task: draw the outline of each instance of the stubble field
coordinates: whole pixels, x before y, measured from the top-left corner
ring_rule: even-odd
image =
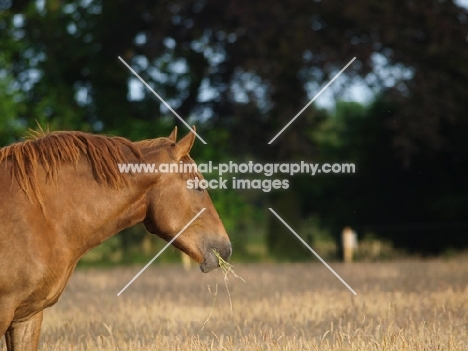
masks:
[[[247,282],[230,277],[229,282],[232,308],[220,270],[204,275],[195,268],[187,272],[177,266],[149,267],[119,298],[117,294],[137,272],[139,268],[125,268],[79,271],[75,273],[58,304],[45,312],[40,350],[130,350],[134,351],[165,350],[295,350],[347,351],[356,350],[468,350],[468,261],[454,261],[336,264],[331,266],[358,292],[356,297],[320,263],[279,265],[239,265],[234,268]],[[2,340],[0,350],[6,348]]]

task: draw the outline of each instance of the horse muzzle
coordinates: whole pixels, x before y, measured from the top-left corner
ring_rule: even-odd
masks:
[[[200,268],[203,273],[207,273],[216,268],[219,267],[219,262],[213,250],[217,251],[223,260],[228,261],[232,253],[232,248],[230,242],[216,245],[208,245],[205,250],[204,257],[204,261],[200,264]]]

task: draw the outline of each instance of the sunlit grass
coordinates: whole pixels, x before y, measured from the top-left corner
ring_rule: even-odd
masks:
[[[141,276],[118,298],[116,294],[137,272],[139,267],[128,269],[77,271],[58,304],[45,312],[40,350],[130,350],[134,351],[175,350],[321,350],[325,351],[378,350],[398,351],[441,350],[464,351],[468,349],[468,262],[429,261],[429,262],[334,264],[333,268],[358,292],[357,296],[352,295],[322,264],[260,265],[236,265],[236,270],[248,283],[236,279],[230,280],[229,284],[233,307],[231,311],[227,291],[217,288],[216,303],[212,310],[214,289],[207,291],[206,286],[216,286],[221,272],[202,274],[197,269],[187,272],[177,266],[151,267]],[[211,317],[202,328],[212,308]]]

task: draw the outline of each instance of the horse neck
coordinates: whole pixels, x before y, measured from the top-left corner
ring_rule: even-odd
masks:
[[[76,251],[78,258],[91,249],[120,231],[143,221],[147,211],[147,203],[146,196],[147,186],[143,177],[128,175],[123,175],[130,178],[127,186],[117,189],[105,184],[98,184],[86,160],[82,160],[77,166],[69,165],[64,167],[56,185],[52,187],[46,184],[42,188],[45,206],[44,213],[49,223],[53,221],[53,226],[57,236],[66,237],[65,242]]]

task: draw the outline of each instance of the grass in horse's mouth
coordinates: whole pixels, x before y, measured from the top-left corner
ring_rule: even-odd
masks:
[[[229,298],[231,312],[232,310],[232,302],[230,292],[227,283],[229,272],[235,277],[245,282],[247,282],[233,270],[233,265],[224,260],[216,249],[212,248],[214,254],[218,260],[219,266],[223,272],[224,277],[224,281]],[[214,297],[209,316],[205,321],[201,329],[202,331],[206,324],[211,318],[216,299],[218,290],[218,285],[216,284],[215,292],[213,294]],[[208,289],[210,293],[212,293],[209,284]]]
[[[234,272],[233,267],[233,265],[224,260],[216,249],[212,249],[214,253],[214,254],[218,260],[219,265],[222,270],[224,274],[224,278],[225,282],[226,282],[228,278],[228,274],[230,273],[235,277],[245,282],[245,280]]]

